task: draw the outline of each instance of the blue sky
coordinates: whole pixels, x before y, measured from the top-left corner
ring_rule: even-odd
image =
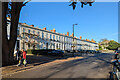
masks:
[[[65,33],[70,32],[71,35],[72,33],[72,24],[78,23],[76,24],[79,24],[75,26],[75,36],[79,38],[81,35],[83,39],[87,39],[86,38],[91,40],[92,39],[96,40],[97,42],[101,40],[100,39],[106,38],[110,40],[113,40],[118,41],[118,3],[116,2],[97,2],[93,3],[93,6],[88,6],[88,5],[83,8],[80,7],[80,3],[78,3],[76,8],[74,11],[71,6],[68,5],[71,3],[67,2],[29,2],[24,8],[23,6],[20,17],[20,22],[25,23],[29,24],[27,25],[32,25],[32,24],[39,27],[39,28],[43,28],[46,27],[48,31],[49,30],[55,28],[57,32],[61,33]]]

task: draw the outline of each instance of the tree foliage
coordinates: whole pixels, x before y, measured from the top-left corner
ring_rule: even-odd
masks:
[[[118,48],[119,46],[120,48],[120,44],[115,41],[111,40],[108,44],[108,47],[106,47],[110,50],[117,50]]]
[[[100,39],[99,43],[106,41],[108,41],[108,39],[106,38],[102,38],[104,39]]]
[[[95,1],[90,1],[88,2],[81,2],[81,6],[83,9],[83,5],[85,5],[89,4],[89,6],[92,6],[92,3]],[[72,6],[73,8],[74,11],[78,2],[74,2],[74,1],[68,6]]]
[[[102,48],[100,44],[99,46],[99,50],[102,50]]]

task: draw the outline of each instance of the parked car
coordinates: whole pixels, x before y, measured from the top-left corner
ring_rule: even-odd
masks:
[[[94,52],[92,53],[97,53],[97,51],[95,50],[91,50]]]
[[[93,53],[98,53],[98,51],[94,50],[90,50],[87,52],[91,53],[95,54]]]
[[[54,50],[47,53],[50,55],[60,56],[64,56],[64,51],[60,50]]]
[[[87,53],[87,50],[84,50],[81,52],[86,53]]]
[[[112,61],[112,65],[113,71],[112,71],[114,78],[113,76],[113,80],[120,80],[120,76],[119,78],[120,72],[120,60],[116,59],[117,60]]]
[[[99,51],[99,50],[95,52],[97,53],[102,53]]]
[[[120,59],[120,51],[116,51],[114,57],[114,59]]]
[[[86,50],[86,53],[92,53],[92,50]]]
[[[82,53],[82,50],[78,50],[78,52]]]
[[[66,54],[67,53],[71,52],[69,50],[65,50]]]
[[[116,52],[116,53],[120,53],[120,50],[119,50],[117,51]]]
[[[70,53],[75,53],[77,51],[75,50],[71,50]]]

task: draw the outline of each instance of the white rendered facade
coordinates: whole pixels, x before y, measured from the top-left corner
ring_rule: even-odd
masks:
[[[94,42],[84,40],[76,38],[74,38],[74,43],[73,41],[73,37],[68,35],[57,33],[53,30],[54,31],[49,31],[45,29],[41,29],[33,26],[30,26],[24,23],[20,23],[18,26],[18,36],[17,34],[18,38],[17,36],[16,48],[14,49],[19,48],[20,50],[22,49],[26,49],[24,50],[31,49],[53,49],[57,50],[58,49],[65,50],[69,50],[69,51],[73,50],[73,46],[72,48],[73,44],[75,46],[74,49],[75,50],[94,50],[98,49],[98,44]]]

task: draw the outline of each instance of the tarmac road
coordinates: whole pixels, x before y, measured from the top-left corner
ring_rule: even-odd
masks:
[[[111,66],[111,61],[113,54],[107,53],[101,53],[97,54],[93,56],[87,56],[85,57],[84,55],[84,58],[80,59],[71,60],[66,62],[62,61],[61,63],[56,63],[58,62],[51,64],[49,64],[44,66],[40,65],[41,66],[36,67],[33,69],[27,70],[14,74],[4,77],[2,78],[30,78],[28,79],[33,78],[46,78],[44,79],[51,78],[109,78],[110,74],[109,71],[110,73],[112,69]]]

